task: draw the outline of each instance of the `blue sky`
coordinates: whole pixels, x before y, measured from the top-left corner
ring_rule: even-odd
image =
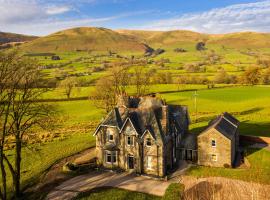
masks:
[[[130,29],[153,30],[171,30],[182,29],[208,33],[223,33],[245,31],[249,31],[270,32],[270,0],[260,0],[256,1],[246,0],[157,0],[149,0],[0,0],[0,31],[21,33],[35,35],[46,35],[61,30],[74,27],[87,26],[93,26],[104,27],[114,29]]]

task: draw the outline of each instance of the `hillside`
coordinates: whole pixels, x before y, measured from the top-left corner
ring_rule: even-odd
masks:
[[[210,35],[210,39],[208,42],[211,44],[216,44],[234,48],[269,48],[270,46],[270,34],[268,33],[245,32],[244,32],[239,32],[241,33],[236,33],[217,35]]]
[[[145,42],[151,46],[156,47],[165,47],[187,45],[193,45],[199,41],[204,41],[208,43],[208,44],[212,44],[224,46],[234,48],[270,48],[270,34],[268,33],[245,32],[225,34],[205,34],[189,31],[180,30],[170,31],[147,31],[125,30],[119,30],[118,32],[123,34],[130,35]]]
[[[31,41],[37,38],[36,36],[30,36],[18,34],[10,33],[0,32],[0,45],[7,44],[7,43],[22,42]]]
[[[107,51],[109,50],[119,52],[144,52],[149,48],[145,45],[137,40],[133,37],[116,32],[109,29],[101,28],[84,27],[82,28],[75,28],[62,31],[43,37],[24,45],[22,45],[22,49],[28,52],[55,52],[78,51]]]

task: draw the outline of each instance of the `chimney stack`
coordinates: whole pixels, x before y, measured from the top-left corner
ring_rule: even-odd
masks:
[[[161,122],[162,130],[165,136],[166,134],[167,136],[168,131],[169,115],[168,109],[168,105],[163,105],[162,108],[162,115]]]

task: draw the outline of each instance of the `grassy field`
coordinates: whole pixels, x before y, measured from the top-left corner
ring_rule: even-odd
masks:
[[[127,200],[125,199],[134,200],[160,200],[163,198],[152,195],[142,193],[138,192],[134,192],[126,190],[115,188],[103,187],[105,188],[98,188],[91,190],[88,192],[82,193],[78,196],[72,200],[101,200],[99,199],[106,200]]]
[[[152,88],[151,91],[155,90],[158,91],[170,91],[172,92],[158,94],[159,97],[166,99],[167,103],[184,105],[188,106],[189,111],[192,123],[191,126],[191,132],[200,132],[207,124],[211,119],[223,112],[229,112],[236,116],[241,121],[240,130],[240,134],[247,135],[270,136],[270,106],[266,102],[270,102],[270,87],[266,86],[254,86],[222,88],[206,90],[206,86],[201,85],[193,86],[188,86],[182,85],[180,89],[203,89],[197,91],[197,113],[194,104],[194,91],[183,91],[177,92],[177,85],[157,85]],[[59,107],[61,114],[67,117],[66,123],[70,125],[71,124],[86,123],[90,121],[99,121],[104,116],[104,112],[94,106],[94,102],[87,100],[82,100],[78,101],[70,101],[58,102],[54,103]],[[51,93],[50,96],[54,96]]]
[[[24,148],[22,154],[23,159],[22,162],[22,186],[24,187],[32,184],[36,182],[41,174],[45,172],[48,168],[59,160],[74,154],[95,145],[95,138],[90,134],[75,134],[65,138],[65,139],[58,138],[51,142],[41,144],[37,144],[33,145],[28,148]],[[11,178],[9,174],[8,185],[11,189]],[[11,151],[9,155],[13,163]]]
[[[197,177],[224,177],[242,180],[247,181],[257,182],[259,183],[270,184],[270,151],[263,149],[248,149],[247,154],[247,158],[251,166],[250,168],[246,169],[239,169],[219,168],[215,168],[199,166],[193,167],[192,168],[188,170],[187,174],[190,175]]]

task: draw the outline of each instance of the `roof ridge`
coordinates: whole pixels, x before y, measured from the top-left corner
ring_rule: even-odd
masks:
[[[239,127],[237,125],[232,122],[223,115],[222,118],[223,118],[232,125],[236,128]]]

